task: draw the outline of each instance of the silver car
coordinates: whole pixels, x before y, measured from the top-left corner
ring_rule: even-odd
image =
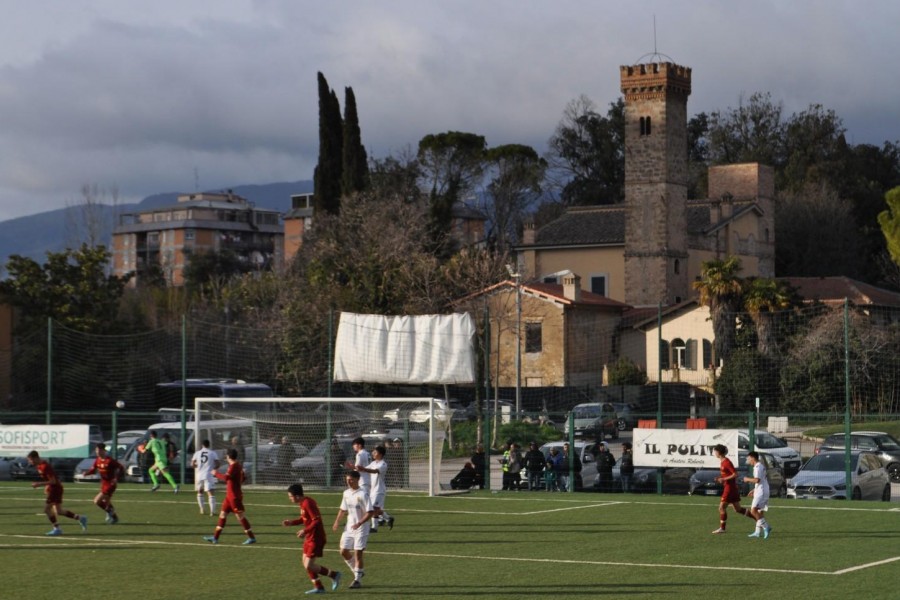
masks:
[[[845,451],[832,451],[822,452],[812,457],[787,484],[787,497],[801,499],[846,499],[848,496],[855,500],[874,500],[891,501],[891,488],[890,477],[876,454],[868,451],[853,450],[850,455],[851,489],[849,494],[846,486],[845,459]]]

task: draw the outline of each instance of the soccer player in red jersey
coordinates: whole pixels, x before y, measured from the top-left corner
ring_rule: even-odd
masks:
[[[752,513],[740,505],[740,492],[736,479],[737,473],[733,464],[727,457],[728,449],[722,444],[717,444],[713,449],[714,455],[720,459],[720,476],[714,480],[723,484],[723,491],[718,509],[720,520],[720,527],[711,533],[716,534],[724,534],[726,530],[727,515],[726,510],[730,504],[735,512],[755,520]]]
[[[315,500],[304,495],[302,484],[297,483],[291,485],[287,491],[291,502],[299,506],[300,518],[292,520],[288,519],[283,520],[282,525],[288,527],[302,524],[304,528],[297,532],[297,537],[303,539],[303,564],[314,587],[305,594],[323,594],[325,590],[318,575],[324,575],[332,579],[332,590],[336,590],[339,586],[341,578],[341,573],[316,564],[316,558],[323,556],[323,551],[327,540],[320,510]]]
[[[226,498],[222,504],[218,522],[213,536],[207,536],[202,539],[217,545],[221,533],[225,526],[228,513],[234,513],[248,537],[242,544],[249,545],[256,543],[256,539],[249,522],[245,516],[245,511],[242,501],[242,490],[241,486],[244,480],[244,473],[241,463],[237,461],[237,450],[229,449],[226,454],[226,458],[229,465],[227,472],[223,474],[216,472],[214,477],[226,482]]]
[[[102,510],[107,513],[106,522],[110,524],[115,524],[119,521],[117,514],[111,502],[111,498],[116,490],[118,480],[124,476],[124,466],[107,454],[105,443],[98,443],[95,450],[97,456],[91,468],[84,472],[85,476],[98,471],[101,479],[101,490],[94,499],[94,503]]]
[[[50,536],[58,536],[63,534],[57,520],[60,515],[79,521],[83,530],[86,530],[87,522],[87,517],[78,515],[62,507],[63,487],[49,462],[41,459],[37,451],[31,451],[27,456],[29,463],[36,468],[38,473],[45,484],[45,513],[53,526],[51,531],[46,534]],[[36,488],[42,486],[42,481],[32,482],[32,487]]]

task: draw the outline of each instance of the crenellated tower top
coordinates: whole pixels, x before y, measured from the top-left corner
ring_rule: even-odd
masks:
[[[679,65],[672,62],[653,62],[620,67],[621,90],[625,98],[626,102],[634,100],[663,99],[668,97],[679,96],[686,98],[691,94],[691,68]]]

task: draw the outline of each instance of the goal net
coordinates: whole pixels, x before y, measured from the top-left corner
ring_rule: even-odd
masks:
[[[235,446],[241,454],[249,484],[285,487],[293,483],[302,483],[305,488],[345,488],[346,461],[354,462],[353,440],[362,437],[370,454],[377,446],[383,446],[388,467],[385,479],[388,488],[421,491],[434,495],[439,491],[441,455],[450,415],[444,401],[431,398],[196,398],[192,429],[199,432],[198,440],[208,439],[224,461],[225,451]]]

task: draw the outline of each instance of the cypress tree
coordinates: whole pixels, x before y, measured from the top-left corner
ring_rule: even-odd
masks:
[[[343,133],[342,187],[343,196],[346,196],[354,192],[361,191],[367,187],[368,181],[367,154],[361,142],[361,134],[358,120],[357,107],[354,93],[351,87],[345,87],[345,99]]]
[[[319,150],[318,163],[314,172],[314,208],[316,212],[338,213],[340,208],[342,168],[343,127],[338,100],[322,73],[318,71],[319,121]]]

